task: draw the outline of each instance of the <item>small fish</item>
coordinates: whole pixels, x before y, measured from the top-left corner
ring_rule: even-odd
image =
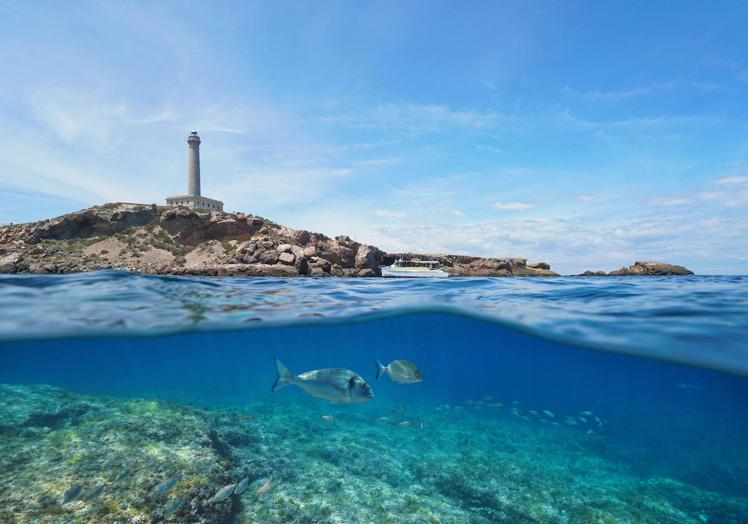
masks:
[[[553,424],[551,425],[558,427],[560,427],[560,424],[558,422],[554,421],[550,423]]]
[[[516,400],[515,399],[512,403],[512,405],[516,406],[520,404],[520,402]]]
[[[491,395],[487,395],[483,397],[484,402],[485,401],[489,401],[493,400],[493,397]]]
[[[246,489],[249,481],[249,477],[246,477],[240,481],[236,486],[234,493],[236,495],[241,495]]]
[[[376,419],[376,422],[381,424],[386,423],[389,421],[389,417],[383,416]]]
[[[407,410],[407,406],[399,405],[392,409],[391,412],[398,415],[403,413]]]
[[[103,485],[99,485],[95,487],[91,490],[91,491],[84,494],[83,499],[86,500],[92,500],[98,498],[104,490],[104,486]]]
[[[539,415],[538,411],[534,410],[529,410],[529,413],[533,415],[533,416],[537,416]]]
[[[543,410],[543,414],[544,414],[548,417],[555,418],[555,414],[548,410]]]
[[[594,415],[592,411],[587,410],[585,411],[580,412],[580,415],[587,417],[591,417]]]
[[[582,422],[586,424],[588,422],[586,418],[582,416],[579,416],[578,419],[582,421]]]
[[[332,422],[335,420],[333,416],[329,415],[323,415],[321,418],[327,422]]]
[[[261,495],[269,491],[272,487],[272,479],[268,479],[264,484],[257,489],[257,495]]]
[[[409,427],[411,426],[411,422],[407,420],[406,421],[402,421],[397,424],[398,426],[403,427]]]
[[[389,374],[390,379],[396,382],[406,384],[421,382],[424,378],[422,373],[414,363],[406,360],[395,360],[385,367],[378,359],[375,359],[377,368],[376,375],[377,380],[383,373]]]
[[[155,486],[154,492],[161,494],[168,493],[180,480],[180,476],[175,477],[171,478],[164,481]]]
[[[272,387],[272,392],[294,383],[307,393],[315,397],[322,398],[333,402],[350,403],[361,403],[370,401],[374,396],[370,387],[359,375],[347,369],[337,368],[308,371],[297,376],[292,375],[288,370],[279,360],[274,358],[278,377]]]
[[[577,424],[576,420],[572,419],[566,419],[565,422],[567,425],[571,425],[576,426]]]
[[[115,476],[114,481],[119,481],[123,479],[130,474],[131,470],[131,466],[125,466],[125,467],[121,469],[119,473]]]
[[[419,423],[419,429],[422,430],[423,430],[425,426],[425,422],[422,420],[420,420]]]
[[[81,484],[74,484],[64,492],[63,496],[61,500],[61,506],[75,500],[80,493],[83,487]]]
[[[586,434],[590,435],[594,434],[594,431],[590,429],[589,428],[586,432]]]
[[[181,508],[185,501],[183,498],[179,498],[172,501],[165,506],[163,511],[165,515],[169,515],[177,512]]]
[[[493,404],[493,407],[496,409],[500,409],[504,407],[503,403],[499,402],[497,402]]]
[[[701,390],[702,386],[695,384],[682,383],[677,385],[677,387],[682,389],[689,390]]]
[[[233,494],[236,484],[228,484],[220,489],[215,494],[208,502],[210,503],[214,503],[223,501],[229,498]]]

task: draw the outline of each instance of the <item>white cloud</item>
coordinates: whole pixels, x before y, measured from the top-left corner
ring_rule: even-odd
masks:
[[[596,197],[591,195],[580,195],[579,194],[578,199],[585,202],[591,202],[596,200]]]
[[[384,209],[376,209],[374,212],[375,215],[381,217],[402,219],[407,217],[407,213],[390,210]]]
[[[534,204],[519,202],[497,202],[492,205],[495,209],[503,211],[522,211],[534,208],[535,206]]]
[[[482,129],[496,124],[500,117],[497,113],[460,110],[455,110],[443,105],[403,103],[388,103],[379,105],[367,110],[360,110],[322,117],[318,120],[324,123],[342,125],[353,128],[398,130],[412,132],[442,132],[453,128],[474,129]]]
[[[455,217],[462,217],[464,216],[464,212],[458,209],[452,209],[450,213]]]
[[[714,182],[718,185],[727,186],[731,186],[748,184],[748,176],[744,175],[732,175],[734,176],[729,176],[721,178]]]
[[[379,158],[363,160],[358,163],[361,167],[371,168],[375,168],[386,167],[399,164],[404,160],[398,157],[386,157],[384,158]]]
[[[665,196],[661,197],[654,197],[648,200],[648,204],[655,206],[661,206],[665,207],[676,206],[680,206],[685,205],[689,203],[689,199],[685,197],[677,196]]]

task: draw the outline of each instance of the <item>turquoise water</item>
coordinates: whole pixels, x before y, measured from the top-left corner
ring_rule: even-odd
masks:
[[[741,277],[642,278],[454,279],[440,282],[324,279],[179,279],[104,272],[85,275],[0,278],[0,514],[1,522],[742,522],[748,521],[748,279]],[[363,404],[332,403],[310,396],[294,385],[272,393],[275,356],[295,373],[330,367],[350,368],[372,387],[375,398]],[[375,378],[375,360],[411,359],[423,371],[424,382],[398,385],[387,377]],[[218,490],[247,478],[247,490],[215,501]]]

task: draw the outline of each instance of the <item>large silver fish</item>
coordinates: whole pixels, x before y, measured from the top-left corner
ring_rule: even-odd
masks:
[[[375,358],[377,369],[376,378],[378,379],[382,374],[386,373],[394,381],[400,383],[416,383],[422,381],[424,377],[423,377],[422,373],[414,363],[406,360],[394,360],[387,366],[385,366]]]
[[[291,384],[296,385],[312,396],[325,399],[333,402],[348,403],[362,403],[371,400],[374,396],[370,387],[359,375],[347,369],[335,368],[309,371],[296,376],[289,372],[287,368],[275,357],[274,359],[278,375],[272,388],[272,392]]]

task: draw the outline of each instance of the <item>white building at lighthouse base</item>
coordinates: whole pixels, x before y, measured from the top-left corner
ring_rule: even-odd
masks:
[[[167,206],[184,206],[192,208],[219,211],[223,212],[223,202],[213,199],[201,196],[189,195],[182,196],[174,196],[165,198]]]

